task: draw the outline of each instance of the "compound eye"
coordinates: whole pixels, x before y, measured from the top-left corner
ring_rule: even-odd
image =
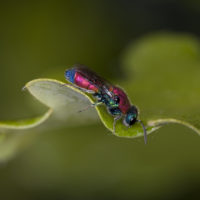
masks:
[[[131,118],[129,124],[130,125],[132,125],[136,122],[136,118]]]
[[[130,116],[130,113],[127,117],[127,122],[129,125],[130,127],[132,125],[137,121],[136,116],[135,117],[132,113]]]

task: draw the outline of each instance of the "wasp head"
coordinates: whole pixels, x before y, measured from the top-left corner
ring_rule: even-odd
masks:
[[[123,122],[125,126],[129,127],[130,126],[137,122],[137,118],[138,114],[137,108],[134,106],[132,106],[128,111],[125,117]]]

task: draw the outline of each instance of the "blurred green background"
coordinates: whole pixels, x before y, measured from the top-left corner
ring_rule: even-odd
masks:
[[[25,83],[33,79],[43,77],[64,80],[63,74],[65,69],[76,63],[85,64],[106,78],[116,83],[125,82],[129,77],[122,63],[123,55],[129,45],[148,35],[160,32],[170,32],[181,35],[186,33],[198,39],[200,32],[199,20],[200,16],[200,4],[198,0],[183,1],[167,0],[160,1],[156,0],[114,1],[97,1],[87,0],[85,1],[5,1],[0,3],[0,89],[1,93],[0,104],[0,120],[14,120],[33,116],[43,113],[45,108],[26,93],[22,93],[21,89]],[[29,199],[114,199],[199,199],[200,178],[199,139],[192,130],[176,125],[171,125],[163,128],[150,136],[148,145],[143,145],[143,138],[129,139],[118,138],[112,135],[100,122],[96,124],[68,128],[62,127],[39,134],[35,128],[32,132],[26,144],[20,146],[27,146],[12,159],[0,163],[0,187],[1,199],[18,199],[22,200]],[[124,83],[123,87],[130,87]]]

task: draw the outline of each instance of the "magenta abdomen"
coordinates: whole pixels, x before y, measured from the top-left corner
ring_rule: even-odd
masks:
[[[88,79],[87,79],[78,72],[76,72],[75,75],[74,79],[74,83],[81,88],[83,88],[90,91],[97,92],[98,92],[98,88],[94,85],[89,82]]]
[[[125,92],[121,89],[117,87],[114,87],[113,92],[116,96],[117,95],[120,101],[119,102],[119,108],[123,114],[126,114],[130,108],[131,106],[130,102]]]

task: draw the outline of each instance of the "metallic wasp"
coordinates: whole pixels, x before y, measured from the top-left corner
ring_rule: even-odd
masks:
[[[118,87],[113,85],[96,74],[84,66],[80,65],[78,65],[74,67],[65,71],[65,78],[75,87],[87,93],[91,93],[96,100],[97,100],[96,103],[90,105],[93,106],[97,106],[101,104],[105,105],[109,114],[110,114],[114,117],[113,130],[114,134],[115,132],[115,128],[117,120],[123,118],[123,124],[127,127],[129,127],[138,122],[140,123],[143,129],[144,133],[144,138],[145,144],[147,141],[147,135],[145,127],[143,123],[139,120],[138,119],[138,112],[137,108],[133,105],[132,106],[126,94],[122,89]]]

